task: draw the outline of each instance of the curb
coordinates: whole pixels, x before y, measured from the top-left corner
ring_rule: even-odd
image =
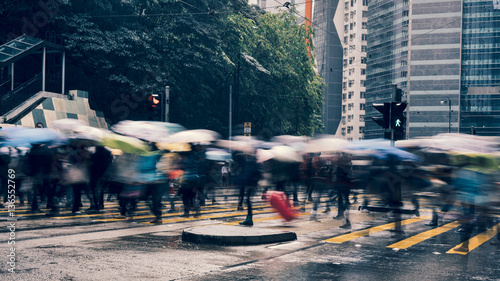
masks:
[[[203,244],[212,244],[226,246],[257,245],[262,244],[267,244],[281,242],[296,240],[297,236],[295,232],[283,231],[261,228],[225,225],[214,225],[210,226],[197,227],[186,229],[182,232],[182,241]]]

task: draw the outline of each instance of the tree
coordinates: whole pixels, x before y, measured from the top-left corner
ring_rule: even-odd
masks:
[[[67,70],[68,87],[89,90],[93,109],[103,110],[110,124],[125,119],[145,119],[146,105],[145,101],[148,94],[164,91],[166,85],[171,87],[170,121],[180,123],[189,128],[207,128],[222,132],[227,131],[229,103],[228,99],[229,85],[233,86],[235,97],[235,123],[249,121],[253,122],[254,128],[274,135],[285,133],[310,135],[320,127],[316,117],[321,110],[321,79],[314,71],[314,61],[308,50],[314,48],[308,40],[310,32],[306,26],[296,24],[296,18],[288,11],[277,14],[266,13],[255,6],[249,6],[246,0],[195,0],[185,1],[163,0],[67,0],[59,3],[46,27],[62,35],[67,49]],[[36,14],[37,8],[31,1],[0,4],[0,15],[6,30],[20,30],[11,27],[19,23],[19,17],[23,15],[29,18]],[[44,39],[41,31],[36,37]],[[2,34],[2,39],[8,34]]]

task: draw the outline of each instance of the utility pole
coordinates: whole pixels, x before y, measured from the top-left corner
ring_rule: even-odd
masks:
[[[229,140],[232,140],[232,85],[230,85],[229,88]]]
[[[165,89],[164,102],[165,108],[164,106],[164,111],[162,121],[167,122],[169,122],[169,101],[170,103],[169,96],[169,86],[166,86]]]

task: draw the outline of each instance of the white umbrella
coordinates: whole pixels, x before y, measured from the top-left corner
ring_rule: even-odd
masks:
[[[330,138],[323,138],[311,140],[305,147],[302,151],[304,153],[310,153],[331,152],[336,152],[344,150],[345,148],[349,143],[347,140],[337,138],[333,138],[329,137]]]
[[[258,149],[256,153],[257,161],[258,163],[262,163],[271,159],[274,157],[274,154],[268,150],[264,149]]]
[[[72,130],[80,126],[89,125],[78,119],[59,119],[57,120],[52,121],[52,127],[57,128],[55,129]]]
[[[209,143],[218,139],[221,136],[217,132],[209,130],[201,129],[195,130],[188,130],[179,132],[171,135],[161,140],[162,143]]]
[[[111,132],[111,131],[105,129],[97,128],[89,126],[80,126],[73,129],[74,132],[77,133],[77,136],[81,136],[82,138],[91,139],[95,140],[99,142],[103,140],[104,137],[112,133]]]
[[[112,126],[112,130],[117,133],[124,135],[131,136],[140,139],[153,142],[160,142],[171,134],[166,127],[155,124],[150,122],[144,121],[138,121],[124,120]]]
[[[231,150],[244,152],[245,153],[251,153],[255,152],[255,148],[251,141],[237,140],[219,140],[216,142],[216,146],[217,146]]]
[[[288,144],[289,145],[297,143],[304,143],[307,141],[307,137],[302,136],[286,135],[280,135],[272,138],[272,141],[284,144]]]
[[[286,146],[274,146],[268,151],[273,155],[273,159],[283,162],[302,162],[303,160],[302,156],[294,149],[292,147]]]
[[[453,134],[447,133],[449,134],[439,134],[427,139],[423,142],[423,146],[433,149],[437,149],[447,151],[469,152],[484,153],[491,153],[497,150],[498,142],[495,141],[495,139],[487,137],[464,134],[452,133]]]

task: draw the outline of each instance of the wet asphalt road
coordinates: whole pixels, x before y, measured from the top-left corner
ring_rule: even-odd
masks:
[[[446,253],[461,243],[458,228],[451,228],[438,235],[427,238],[405,249],[387,247],[397,242],[409,239],[433,229],[425,225],[430,214],[423,209],[420,220],[413,215],[404,215],[403,220],[416,219],[404,226],[405,236],[394,237],[394,233],[377,228],[390,222],[391,218],[379,213],[352,212],[352,230],[338,228],[343,222],[331,219],[336,212],[321,215],[320,221],[310,221],[308,212],[294,222],[286,224],[275,218],[275,213],[262,202],[257,202],[255,227],[264,227],[294,231],[299,236],[297,241],[253,246],[232,246],[202,245],[183,242],[181,238],[182,230],[190,227],[242,221],[245,212],[235,210],[234,202],[225,202],[225,204],[205,207],[199,219],[181,219],[178,214],[165,215],[163,225],[151,225],[147,223],[151,218],[146,205],[141,203],[135,223],[114,219],[115,204],[107,203],[105,214],[72,216],[64,213],[59,218],[48,218],[42,215],[32,215],[19,210],[18,216],[26,215],[16,221],[15,242],[15,273],[9,272],[8,257],[10,250],[7,243],[10,232],[4,229],[0,231],[1,242],[0,251],[4,261],[0,270],[1,280],[500,280],[500,246],[491,244],[497,241],[495,237],[486,240],[465,255]],[[368,229],[371,233],[338,243],[331,240]],[[458,215],[450,214],[443,220],[443,224],[456,222]],[[496,225],[489,230],[498,232],[499,217],[495,217]],[[7,221],[1,221],[2,225],[9,225]],[[480,233],[476,228],[472,236]],[[310,211],[310,204],[305,211]]]

